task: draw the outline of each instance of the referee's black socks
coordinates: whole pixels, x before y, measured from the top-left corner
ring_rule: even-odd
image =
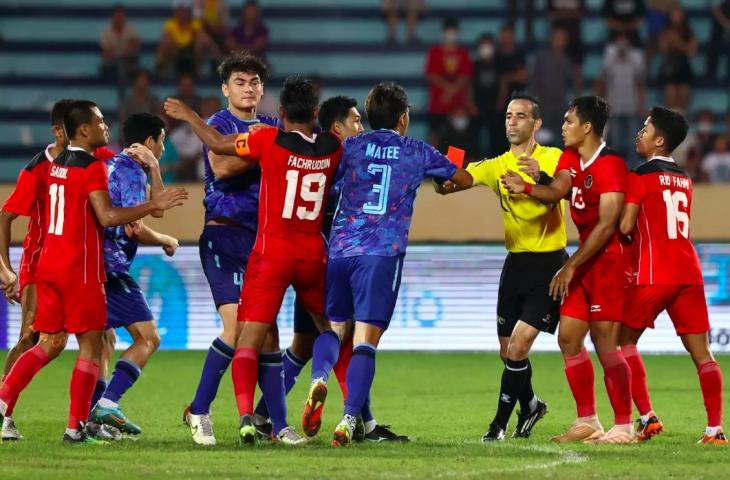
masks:
[[[530,364],[528,359],[520,360],[506,360],[501,380],[501,386],[497,412],[493,422],[505,429],[517,401],[523,399],[523,391],[528,382],[530,384],[531,370]],[[526,401],[529,403],[531,397]],[[524,411],[529,411],[529,407]]]
[[[519,395],[518,399],[520,404],[520,409],[523,414],[532,411],[536,402],[532,402],[535,397],[531,380],[532,380],[532,369],[530,360],[528,358],[524,360],[527,362],[527,370],[526,379],[522,391]]]

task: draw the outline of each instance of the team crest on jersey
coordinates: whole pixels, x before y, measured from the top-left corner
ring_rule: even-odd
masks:
[[[593,183],[593,180],[592,175],[588,175],[585,180],[584,184],[586,189],[590,189]]]

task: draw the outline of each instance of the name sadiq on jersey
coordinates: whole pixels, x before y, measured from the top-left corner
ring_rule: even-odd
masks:
[[[50,174],[50,175],[54,177],[63,179],[67,179],[68,168],[67,170],[67,168],[54,165],[51,169]]]
[[[330,167],[331,162],[330,158],[319,159],[317,160],[303,158],[292,155],[290,155],[288,161],[288,166],[290,166],[298,169],[311,170],[322,170],[326,169]]]

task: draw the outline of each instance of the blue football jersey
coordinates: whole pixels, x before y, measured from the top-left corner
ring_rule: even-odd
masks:
[[[336,183],[341,193],[330,237],[329,248],[329,258],[338,258],[362,255],[395,256],[406,252],[409,230],[416,193],[425,177],[435,177],[442,180],[451,179],[457,168],[443,155],[434,148],[424,142],[399,135],[396,131],[382,129],[361,134],[345,140],[343,157],[338,172]]]
[[[259,193],[261,173],[259,167],[255,167],[239,175],[223,179],[217,179],[214,174],[208,158],[208,148],[204,145],[203,150],[205,161],[205,193],[204,204],[206,211],[205,218],[206,222],[211,219],[224,218],[231,220],[255,232],[257,228],[257,218]],[[209,118],[208,124],[214,126],[220,133],[225,135],[248,132],[250,126],[261,123],[273,126],[278,126],[279,122],[277,118],[259,115],[254,120],[242,120],[231,113],[227,108],[216,113]]]
[[[109,184],[109,193],[113,207],[132,207],[147,201],[147,176],[143,168],[130,157],[123,153],[119,153],[107,161]],[[136,254],[138,245],[137,241],[127,236],[123,226],[105,228],[104,239],[104,260],[106,273],[115,272],[120,273],[127,272]]]

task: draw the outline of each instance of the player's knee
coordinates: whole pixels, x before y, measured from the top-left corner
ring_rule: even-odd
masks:
[[[558,334],[558,344],[560,349],[563,354],[570,355],[574,355],[580,352],[582,348],[582,342],[577,342],[575,338],[565,334]]]
[[[511,360],[523,360],[527,358],[530,350],[530,345],[524,342],[520,341],[515,341],[510,343],[507,349],[507,357]]]
[[[39,341],[39,344],[41,348],[51,361],[60,355],[60,354],[65,348],[68,336],[64,333],[59,333],[55,334],[42,334]]]
[[[155,331],[140,338],[140,342],[145,349],[150,354],[154,353],[160,346],[161,340],[159,333],[155,329]]]

